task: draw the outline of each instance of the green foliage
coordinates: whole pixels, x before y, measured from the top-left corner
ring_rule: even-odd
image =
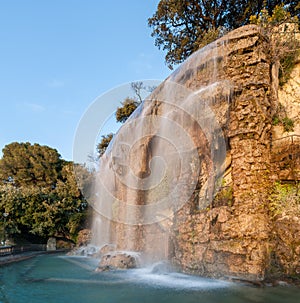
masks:
[[[122,106],[117,108],[116,114],[116,118],[117,122],[119,122],[124,123],[135,110],[138,107],[139,103],[134,99],[130,98],[126,98],[121,104],[122,104]]]
[[[271,15],[266,9],[262,10],[258,16],[251,16],[250,21],[251,23],[260,25],[271,39],[271,54],[274,62],[278,61],[280,63],[279,76],[279,85],[282,86],[289,80],[291,73],[297,61],[299,54],[300,41],[296,37],[296,32],[298,32],[298,19],[297,15],[293,15],[284,4],[276,5]],[[299,4],[295,10],[299,10]]]
[[[273,119],[273,125],[275,126],[279,125],[280,121],[281,122],[279,117],[278,116],[274,116]]]
[[[147,92],[151,92],[157,87],[145,86],[143,82],[132,82],[131,87],[134,93],[134,97],[128,97],[122,102],[121,103],[122,106],[118,107],[115,114],[117,123],[118,122],[125,123],[127,120],[141,103],[142,103],[143,99],[143,91]],[[98,158],[102,156],[105,152],[110,143],[113,138],[113,134],[111,133],[107,135],[103,135],[101,140],[97,147]]]
[[[97,145],[97,151],[100,158],[105,152],[109,144],[113,138],[114,134],[111,133],[107,135],[103,135],[102,138],[101,142]]]
[[[294,131],[294,121],[290,118],[286,116],[282,118],[279,116],[275,115],[273,118],[273,125],[276,126],[281,124],[283,127],[285,132],[290,132]]]
[[[134,93],[134,97],[128,97],[122,102],[121,103],[122,106],[117,108],[116,115],[116,121],[119,122],[124,123],[128,119],[138,106],[142,103],[143,99],[143,91],[148,92],[152,92],[155,88],[155,87],[144,86],[143,82],[131,82],[131,87]]]
[[[158,5],[156,11],[152,17],[148,19],[148,24],[152,29],[152,35],[155,39],[155,45],[167,52],[165,60],[170,68],[175,65],[183,61],[194,52],[206,44],[217,38],[226,30],[231,30],[246,24],[250,21],[250,17],[253,16],[251,20],[254,21],[254,18],[258,18],[264,8],[270,16],[275,7],[283,3],[287,11],[293,16],[299,16],[300,11],[298,1],[283,1],[279,0],[271,1],[260,0],[254,1],[212,0],[193,0],[189,1],[181,0],[161,0]],[[280,11],[275,11],[273,18],[278,20],[283,18]]]
[[[295,41],[294,45],[292,46],[294,50],[293,52],[287,52],[285,56],[280,60],[280,67],[281,67],[279,71],[279,85],[282,86],[287,82],[290,78],[291,73],[294,68],[300,53],[298,47],[299,49],[299,41]]]
[[[64,162],[61,158],[60,154],[54,149],[47,146],[41,146],[38,144],[31,145],[30,143],[19,143],[15,142],[5,146],[3,150],[3,156],[0,160],[0,181],[13,182],[16,186],[36,184],[35,185],[50,187],[54,186],[58,178]]]
[[[294,121],[291,119],[287,117],[284,117],[282,121],[285,133],[286,132],[290,132],[294,130]]]
[[[264,8],[260,11],[258,15],[254,15],[250,16],[250,20],[249,18],[250,23],[259,25],[263,27],[269,27],[269,26],[273,27],[278,25],[281,24],[289,22],[295,23],[299,22],[297,16],[292,16],[288,9],[283,2],[279,4],[277,4],[271,12]]]
[[[282,214],[298,216],[300,215],[300,198],[298,184],[283,184],[276,182],[273,187],[271,193],[269,197],[269,210],[272,215],[272,217],[276,217],[278,215],[284,215]]]
[[[68,238],[73,238],[84,223],[87,207],[87,203],[78,188],[73,168],[73,163],[62,160],[56,151],[46,146],[32,145],[28,143],[13,143],[6,146],[3,150],[3,157],[0,161],[1,165],[0,200],[0,214],[8,213],[5,224],[5,228],[8,234],[13,234],[20,233],[25,235],[29,233],[44,238],[51,236],[62,236]],[[3,228],[4,219],[0,223]]]
[[[219,190],[214,198],[213,202],[213,206],[215,207],[224,206],[232,206],[233,202],[233,190],[232,186],[228,186],[230,185],[226,186],[222,186]]]

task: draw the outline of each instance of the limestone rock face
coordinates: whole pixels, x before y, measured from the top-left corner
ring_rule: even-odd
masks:
[[[286,180],[300,180],[300,84],[300,57],[298,57],[298,61],[292,71],[289,79],[278,91],[278,99],[280,106],[280,111],[278,115],[282,118],[287,118],[292,120],[294,125],[293,129],[286,131],[282,124],[272,126],[272,142],[271,155],[272,169],[274,173],[273,179]]]
[[[231,84],[231,96],[228,110],[224,112],[219,105],[220,99],[215,100],[216,106],[212,108],[228,139],[227,159],[230,158],[228,172],[231,182],[225,186],[220,188],[215,200],[208,208],[204,209],[194,203],[197,193],[177,214],[174,223],[174,251],[173,262],[180,266],[185,271],[213,277],[226,276],[237,276],[241,278],[257,280],[264,279],[266,267],[268,262],[268,242],[270,230],[268,214],[264,204],[267,196],[269,158],[270,152],[271,108],[276,106],[271,92],[272,82],[271,68],[272,64],[267,51],[267,40],[255,26],[246,26],[230,33],[210,46],[209,54],[202,56],[208,61],[206,65],[202,62],[203,67],[209,66],[209,56],[217,56],[217,70],[214,81],[220,81],[227,79]],[[211,80],[211,72],[206,68],[201,69],[195,66],[195,71],[201,71],[190,77],[182,75],[178,72],[176,78],[181,80],[183,84],[193,89],[208,84]],[[186,71],[183,64],[182,72]]]
[[[275,221],[270,218],[268,194],[271,182],[281,178],[279,174],[282,170],[274,155],[272,120],[278,106],[277,91],[276,67],[269,53],[269,40],[255,25],[249,25],[233,31],[194,54],[161,84],[144,103],[133,119],[127,121],[123,132],[119,132],[119,147],[117,138],[112,148],[121,150],[107,165],[115,168],[114,183],[112,187],[118,201],[113,201],[113,241],[120,250],[132,250],[150,254],[157,259],[170,259],[172,263],[186,272],[214,277],[224,276],[250,280],[262,280],[272,273],[273,251],[277,250],[276,258],[280,261],[282,271],[296,273],[299,267],[298,219],[285,218]],[[131,268],[136,266],[136,260],[129,255],[108,253],[100,260],[99,271],[111,268]],[[165,151],[165,162],[157,164],[156,168],[166,166],[167,177],[156,178],[160,181],[159,187],[152,186],[151,174],[156,166],[152,164],[161,151]],[[131,140],[132,146],[130,154],[130,144],[125,145],[126,138],[132,138],[134,122],[141,133],[135,133],[139,140]],[[160,145],[156,138],[165,136],[175,140],[171,144]],[[299,120],[299,104],[296,100],[290,115]],[[285,95],[299,94],[296,83],[292,88],[285,88]],[[125,186],[126,176],[131,180],[140,179],[135,187]],[[190,140],[184,141],[176,125],[184,129]],[[166,133],[161,133],[160,126],[164,126],[169,121],[174,121],[172,127],[166,128]],[[169,191],[181,182],[182,186],[175,194]],[[293,220],[293,237],[287,234]],[[275,246],[274,234],[281,239]],[[163,209],[171,201],[172,208]],[[153,207],[152,211],[147,217],[147,209]],[[187,143],[191,142],[192,148],[185,148]],[[280,233],[281,229],[286,231],[284,236]],[[168,121],[160,122],[166,116]],[[178,160],[174,155],[179,151]]]
[[[273,241],[273,247],[270,258],[271,259],[269,271],[272,276],[284,276],[282,275],[294,276],[294,277],[300,274],[300,218],[294,215],[281,215],[276,218],[272,231]]]
[[[300,84],[300,57],[298,57],[298,61],[291,73],[288,81],[278,90],[278,98],[281,105],[281,112],[288,118],[293,120],[294,124],[294,128],[287,133],[282,125],[275,125],[272,129],[272,136],[273,138],[271,152],[272,178],[276,180],[298,184],[298,208],[294,204],[294,209],[290,210],[286,209],[281,213],[276,215],[272,220],[271,244],[272,248],[270,256],[270,266],[269,270],[271,276],[280,276],[285,275],[296,276],[300,274],[300,190],[299,186],[300,176]]]

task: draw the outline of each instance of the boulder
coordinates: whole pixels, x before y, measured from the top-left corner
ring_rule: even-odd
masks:
[[[130,269],[138,267],[137,257],[133,255],[128,253],[122,252],[115,252],[113,253],[109,253],[103,256],[96,271],[99,272],[110,270],[121,269]]]

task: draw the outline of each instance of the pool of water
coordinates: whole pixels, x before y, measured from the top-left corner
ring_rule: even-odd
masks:
[[[110,303],[114,302],[131,303],[152,303],[185,302],[210,303],[214,302],[235,303],[241,302],[300,303],[300,289],[295,287],[273,287],[257,288],[223,281],[207,279],[171,272],[160,271],[153,267],[133,270],[97,273],[94,270],[97,264],[97,260],[80,257],[73,257],[53,255],[42,255],[29,260],[0,267],[0,302],[7,303],[35,302],[54,303],[97,303],[101,302]]]

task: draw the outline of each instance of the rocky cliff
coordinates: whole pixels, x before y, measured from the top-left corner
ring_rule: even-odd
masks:
[[[112,242],[116,243],[118,249],[141,251],[155,259],[168,258],[183,271],[208,276],[218,277],[223,276],[251,280],[262,280],[282,273],[298,275],[300,271],[300,217],[272,212],[270,198],[275,181],[299,182],[299,152],[297,140],[299,133],[299,69],[292,74],[290,81],[278,92],[277,66],[269,51],[269,39],[254,25],[239,28],[194,54],[160,86],[152,94],[118,134],[104,166],[113,170],[113,185],[108,185],[115,196],[110,204],[114,206],[109,215],[113,218],[112,229]],[[277,130],[273,120],[280,104],[294,120],[294,132],[285,134]],[[288,173],[282,173],[287,161],[289,161]],[[290,143],[280,141],[285,135]],[[157,161],[159,157],[163,158],[162,162]]]
[[[275,212],[271,207],[271,233],[269,239],[271,245],[271,249],[269,253],[270,262],[268,265],[267,271],[270,276],[275,277],[287,275],[295,279],[299,280],[300,270],[300,188],[299,184],[300,178],[300,81],[300,56],[291,73],[289,81],[279,88],[278,92],[279,110],[279,116],[293,121],[293,127],[286,129],[285,125],[274,123],[273,120],[271,147],[271,179],[276,182],[280,181],[284,185],[277,190],[277,195],[281,195],[281,203],[279,204],[277,199],[275,204],[272,200],[274,195],[271,194],[270,204],[275,207]]]
[[[233,84],[233,93],[231,101],[227,135],[228,141],[227,157],[231,159],[226,178],[231,181],[220,188],[209,208],[205,210],[197,209],[191,200],[177,215],[173,237],[174,241],[174,261],[186,271],[211,276],[232,276],[240,278],[259,280],[286,274],[297,276],[300,272],[300,258],[299,209],[300,199],[297,192],[293,197],[298,205],[296,213],[287,214],[283,209],[275,215],[272,211],[270,195],[275,181],[290,181],[297,186],[300,179],[299,128],[299,66],[295,66],[290,79],[282,88],[278,88],[275,69],[268,45],[269,41],[255,27],[243,27],[224,37],[226,48],[221,44],[219,52],[223,55],[220,63],[222,72]],[[274,125],[274,115],[278,111],[285,111],[285,116],[294,121],[294,131],[284,132],[283,127]]]
[[[207,209],[196,209],[192,200],[184,206],[182,210],[178,212],[175,225],[174,243],[174,261],[186,271],[211,276],[235,276],[248,279],[263,279],[268,260],[270,224],[266,204],[267,196],[268,173],[270,165],[270,138],[272,109],[276,106],[272,90],[272,65],[268,51],[268,40],[256,27],[248,26],[232,32],[215,43],[219,57],[218,78],[230,80],[233,89],[230,104],[226,134],[228,142],[227,157],[230,164],[228,168],[231,182],[219,190],[219,198],[212,202]],[[198,81],[203,81],[203,75],[197,75]],[[217,105],[215,109],[217,115],[219,109]]]

